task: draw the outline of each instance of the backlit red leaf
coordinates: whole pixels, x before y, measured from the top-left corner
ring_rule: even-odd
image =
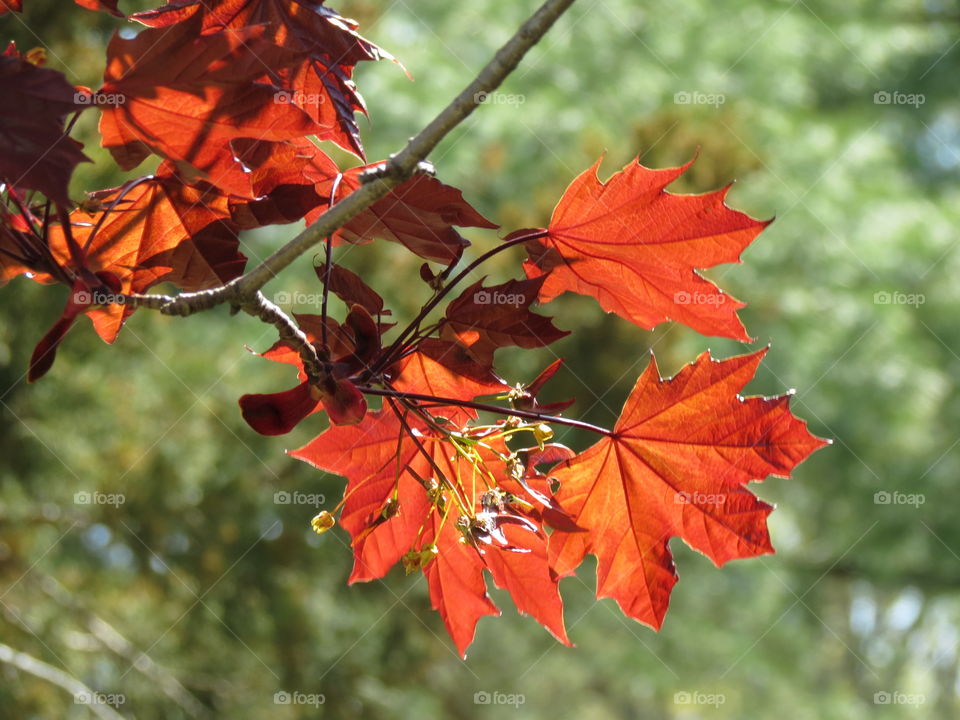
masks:
[[[276,44],[296,53],[302,59],[282,72],[282,101],[293,107],[301,107],[320,127],[318,138],[331,140],[344,148],[362,156],[362,147],[354,113],[367,111],[351,77],[358,62],[394,58],[356,33],[356,23],[317,2],[309,0],[172,0],[166,6],[137,14],[132,18],[152,27],[167,27],[199,15],[205,35],[263,24],[267,29],[266,37]]]
[[[349,582],[367,581],[384,576],[415,543],[420,528],[430,508],[425,490],[414,477],[400,470],[412,461],[417,448],[403,433],[401,424],[395,414],[388,409],[369,413],[358,425],[331,427],[305,446],[289,454],[322,470],[346,476],[348,480],[340,523],[353,539],[354,565]],[[382,512],[391,496],[397,500],[397,511],[388,519],[383,519]]]
[[[530,258],[524,265],[529,277],[546,277],[539,297],[546,302],[567,291],[595,297],[606,311],[615,313],[648,330],[669,319],[685,324],[701,333],[750,341],[735,311],[744,305],[699,275],[695,269],[740,261],[740,254],[768,224],[731,209],[723,203],[727,189],[701,195],[675,195],[664,190],[690,166],[655,171],[633,162],[602,184],[596,176],[600,161],[573,181],[555,209],[545,238],[527,242]]]
[[[115,36],[109,45],[104,84],[97,96],[102,99],[100,130],[105,148],[109,148],[120,167],[132,170],[152,152],[170,160],[188,180],[198,175],[228,193],[253,198],[249,177],[235,157],[230,141],[239,138],[279,141],[310,135],[322,129],[297,107],[277,100],[278,87],[261,81],[267,67],[281,68],[297,60],[296,55],[265,40],[263,25],[207,35],[199,35],[199,17],[167,28],[142,30],[133,40]]]
[[[676,578],[668,541],[677,536],[719,565],[736,558],[750,557],[773,552],[765,520],[773,508],[755,497],[744,485],[771,475],[788,476],[791,470],[825,442],[809,434],[804,423],[789,412],[789,396],[741,398],[738,394],[754,374],[766,350],[717,362],[706,353],[671,379],[661,380],[653,358],[628,398],[613,433],[550,473],[561,483],[556,499],[586,532],[555,530],[550,539],[550,559],[560,576],[571,575],[587,553],[597,555],[597,596],[614,598],[626,614],[657,629],[661,625]]]

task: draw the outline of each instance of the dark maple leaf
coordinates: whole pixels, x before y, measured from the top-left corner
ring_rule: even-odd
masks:
[[[82,110],[87,106],[77,102],[77,91],[60,72],[36,66],[18,56],[13,47],[0,57],[0,86],[3,92],[0,107],[0,140],[4,148],[0,155],[0,180],[20,189],[37,190],[61,205],[66,206],[70,203],[67,190],[70,178],[76,165],[89,159],[81,152],[82,145],[65,134],[65,120],[68,114]]]
[[[358,62],[394,58],[356,33],[356,22],[340,16],[321,3],[308,0],[172,0],[163,7],[133,15],[132,18],[152,27],[164,27],[183,22],[198,14],[202,19],[202,31],[207,34],[265,24],[271,41],[298,54],[303,60],[282,72],[283,99],[291,105],[302,108],[322,129],[317,132],[319,139],[328,139],[362,157],[363,153],[359,130],[354,116],[357,111],[366,113],[365,105],[352,80],[353,71]]]
[[[705,334],[750,341],[735,311],[745,306],[696,273],[696,268],[708,268],[718,264],[740,262],[740,254],[768,224],[731,209],[723,203],[727,189],[701,195],[674,195],[664,190],[691,165],[655,171],[633,162],[602,184],[596,176],[600,161],[573,181],[554,210],[546,237],[526,243],[530,256],[524,267],[529,277],[546,277],[539,297],[546,302],[567,291],[595,297],[606,312],[613,312],[648,330],[671,318]]]
[[[242,417],[254,430],[263,435],[272,436],[289,433],[300,421],[321,409],[326,411],[331,422],[336,425],[350,425],[361,421],[367,410],[365,398],[353,384],[345,378],[328,377],[321,387],[312,386],[308,380],[286,391],[267,394],[244,394],[239,400]]]
[[[348,305],[358,305],[362,307],[372,316],[390,315],[391,311],[384,309],[384,299],[365,283],[361,277],[348,269],[336,264],[331,265],[328,273],[326,264],[314,267],[316,275],[321,282],[329,281],[329,291],[335,295]]]
[[[77,280],[73,285],[64,310],[60,317],[35,346],[30,358],[27,379],[29,383],[35,382],[48,372],[55,361],[57,349],[80,315],[89,310],[92,304],[91,296],[88,285],[82,280]]]
[[[429,175],[417,175],[394,189],[339,229],[334,236],[335,243],[366,243],[378,238],[400,243],[422,258],[449,264],[458,259],[468,243],[453,227],[497,228],[496,224],[490,222],[465,201],[460,190],[444,184]],[[349,194],[360,186],[360,173],[374,165],[347,170],[340,179],[337,194],[338,199]],[[317,185],[318,195],[329,199],[336,177],[332,176]],[[307,215],[307,222],[312,222],[323,213],[324,208],[317,208]]]
[[[597,597],[613,597],[627,615],[656,629],[661,626],[676,577],[668,540],[676,536],[720,565],[730,560],[773,552],[765,520],[773,508],[753,495],[744,485],[771,475],[788,476],[791,470],[825,442],[809,434],[804,423],[789,412],[789,396],[741,398],[737,393],[752,379],[765,351],[715,362],[706,352],[670,380],[661,380],[654,358],[636,384],[611,435],[550,473],[561,483],[555,499],[586,532],[570,532],[558,527],[550,537],[550,563],[562,577],[572,574],[588,552],[597,556]]]
[[[501,347],[516,346],[529,349],[546,346],[570,334],[555,327],[551,318],[535,314],[530,309],[542,288],[544,277],[525,280],[511,280],[495,286],[484,287],[482,280],[472,285],[448,305],[441,326],[441,337],[461,343],[483,365],[492,366],[494,351]]]
[[[265,67],[283,68],[298,59],[296,55],[277,46],[264,37],[265,27],[259,26],[201,36],[199,17],[167,28],[144,30],[128,41],[116,34],[110,42],[103,86],[99,92],[103,143],[123,169],[133,169],[152,152],[171,161],[189,181],[198,175],[225,192],[243,197],[254,197],[249,176],[235,156],[230,140],[246,138],[270,141],[294,139],[319,132],[321,128],[296,106],[277,101],[278,87],[262,81]]]
[[[379,348],[379,329],[370,316],[362,307],[355,304],[342,325],[328,317],[326,321],[329,348],[324,348],[322,342],[324,317],[313,315],[294,315],[301,328],[320,354],[335,358],[328,367],[329,373],[320,387],[313,387],[308,382],[299,353],[282,340],[260,356],[267,359],[292,365],[298,369],[299,385],[286,391],[267,394],[248,394],[240,397],[241,414],[254,430],[264,435],[285,435],[302,420],[321,409],[326,410],[332,423],[339,425],[349,425],[361,422],[367,411],[366,401],[361,393],[348,377],[363,365]]]

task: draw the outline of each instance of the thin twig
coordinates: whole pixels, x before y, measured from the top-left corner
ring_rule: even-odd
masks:
[[[365,377],[372,377],[378,370],[389,366],[411,334],[416,332],[420,324],[439,303],[466,277],[479,266],[498,253],[515,246],[548,235],[546,230],[535,230],[528,234],[516,237],[506,241],[486,252],[477,258],[467,266],[451,280],[429,301],[422,308],[418,314],[408,325],[380,358],[375,365],[371,367]]]
[[[4,643],[0,643],[0,663],[6,663],[22,671],[53,684],[71,693],[75,700],[82,703],[83,699],[88,699],[87,708],[103,720],[124,720],[124,717],[107,704],[95,701],[99,696],[85,684],[75,677],[51,665],[32,656],[17,650]]]
[[[332,235],[327,235],[325,239],[325,262],[322,295],[321,318],[322,347],[326,353],[329,349],[328,328],[327,326],[329,289],[332,270],[332,250],[333,240]],[[343,177],[342,172],[334,179],[329,197],[329,203],[331,206],[335,204],[337,191]]]

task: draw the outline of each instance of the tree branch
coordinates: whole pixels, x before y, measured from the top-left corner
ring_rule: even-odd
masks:
[[[281,308],[269,300],[258,290],[250,301],[244,301],[239,308],[267,323],[272,324],[278,329],[281,340],[297,350],[303,363],[305,373],[312,384],[317,386],[328,374],[321,361],[315,347],[309,340],[307,336]]]
[[[399,152],[381,165],[364,173],[361,186],[323,213],[316,221],[254,268],[229,283],[214,289],[180,294],[176,297],[162,296],[139,296],[135,302],[140,306],[158,309],[165,314],[184,316],[209,309],[225,302],[240,305],[251,298],[281,271],[394,188],[420,171],[430,171],[423,161],[444,138],[473,112],[487,94],[498,88],[517,66],[529,50],[536,45],[562,14],[573,4],[574,0],[547,0],[496,53],[494,57],[468,86]],[[145,297],[164,297],[162,301],[146,300]]]

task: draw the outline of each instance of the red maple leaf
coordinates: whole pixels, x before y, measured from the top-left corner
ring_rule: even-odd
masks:
[[[367,581],[384,576],[413,545],[430,506],[425,490],[411,474],[399,472],[409,464],[417,450],[412,440],[405,435],[398,417],[390,409],[368,412],[362,423],[350,426],[332,426],[302,448],[288,454],[322,470],[346,476],[349,482],[344,492],[344,502],[340,522],[353,539],[354,565],[349,582]],[[396,508],[388,519],[383,515],[391,496],[395,500]]]
[[[264,24],[268,29],[267,37],[276,44],[296,52],[303,59],[282,73],[283,99],[290,105],[302,108],[323,129],[317,132],[319,139],[328,139],[362,157],[363,153],[359,132],[354,115],[357,111],[366,113],[365,105],[351,78],[357,62],[394,58],[356,33],[357,24],[317,2],[306,0],[171,0],[165,7],[132,15],[132,18],[152,27],[166,27],[197,15],[202,18],[202,31],[207,34]]]
[[[348,307],[355,304],[361,306],[373,317],[378,318],[391,315],[391,311],[384,308],[384,299],[375,291],[357,274],[342,266],[332,263],[328,272],[326,264],[314,267],[316,275],[322,283],[329,282],[328,291],[341,299]],[[390,327],[380,323],[381,333]]]
[[[180,180],[171,163],[163,162],[154,176],[127,194],[120,188],[93,193],[90,198],[98,203],[102,211],[116,215],[111,250],[138,238],[140,247],[139,267],[145,271],[150,268],[156,269],[155,279],[149,280],[142,272],[139,292],[158,282],[171,282],[183,291],[194,291],[213,287],[229,281],[241,274],[247,260],[239,251],[239,227],[232,221],[229,199],[212,186],[202,183],[190,185]],[[90,219],[95,222],[99,216]]]
[[[475,468],[417,421],[402,421],[388,409],[369,413],[360,425],[330,428],[306,446],[289,454],[324,470],[348,476],[341,522],[353,538],[355,561],[351,582],[382,577],[401,557],[414,555],[427,578],[432,605],[436,608],[462,656],[472,641],[479,618],[500,613],[487,595],[483,569],[489,570],[496,585],[510,592],[519,611],[532,616],[563,642],[569,644],[563,622],[557,575],[549,567],[545,536],[524,527],[519,515],[504,511],[502,515],[483,503],[486,487],[473,473]],[[426,478],[435,478],[441,473],[475,512],[468,531],[450,490],[437,487],[432,500],[420,481]],[[469,539],[500,531],[507,542],[506,546]],[[487,468],[495,467],[495,453],[486,451]],[[417,432],[418,441],[408,433]]]
[[[369,314],[360,305],[353,305],[343,325],[330,318],[313,315],[294,315],[309,340],[321,355],[334,358],[328,369],[328,374],[319,387],[311,384],[304,371],[302,359],[297,351],[281,340],[261,356],[267,359],[292,365],[297,368],[300,384],[288,390],[277,393],[243,395],[239,400],[242,416],[254,430],[264,435],[279,435],[288,433],[303,419],[322,409],[326,411],[332,423],[339,425],[359,423],[368,409],[364,397],[348,377],[364,366],[369,357],[379,349],[380,330]],[[324,321],[326,325],[328,346],[324,347],[322,340]]]
[[[744,485],[772,474],[787,477],[793,468],[826,442],[809,434],[804,423],[789,412],[789,396],[741,398],[738,393],[754,375],[767,349],[717,362],[705,353],[671,379],[661,381],[654,358],[628,398],[612,434],[550,473],[561,484],[555,499],[586,532],[569,532],[559,527],[550,537],[550,558],[554,568],[562,577],[572,574],[588,552],[597,556],[597,597],[613,597],[628,616],[656,628],[661,626],[676,577],[668,540],[678,536],[719,566],[732,559],[773,553],[765,521],[772,508],[748,491]]]
[[[540,296],[544,303],[567,291],[595,297],[607,312],[613,312],[648,330],[671,318],[705,334],[750,341],[735,311],[744,305],[695,272],[697,268],[708,268],[718,264],[740,262],[740,254],[769,223],[755,220],[724,205],[725,190],[699,195],[674,195],[664,190],[691,165],[655,171],[633,162],[602,184],[596,176],[600,161],[573,181],[554,210],[546,237],[527,243],[530,259],[523,265],[529,277],[546,277]]]
[[[472,641],[476,624],[482,616],[500,613],[487,596],[482,573],[484,567],[490,571],[497,586],[508,591],[519,611],[532,616],[564,644],[570,645],[564,625],[558,585],[559,577],[549,564],[543,531],[533,531],[514,523],[499,525],[501,517],[483,505],[484,491],[472,489],[472,466],[466,463],[443,442],[434,442],[428,450],[434,459],[432,465],[422,456],[415,457],[413,465],[426,478],[439,469],[448,479],[461,477],[460,486],[465,496],[477,506],[468,532],[458,526],[452,499],[445,495],[448,510],[446,520],[439,511],[433,513],[432,520],[415,549],[422,553],[436,546],[436,558],[422,569],[428,580],[432,604],[439,612],[461,655]],[[476,540],[491,530],[501,530],[507,544],[482,544]],[[485,467],[502,477],[503,462],[497,463],[492,452],[482,451]],[[505,517],[516,519],[519,515],[513,514]]]
[[[279,141],[298,138],[323,130],[295,105],[277,101],[278,86],[265,82],[265,67],[282,68],[299,59],[293,53],[277,46],[264,37],[266,28],[259,26],[200,36],[199,16],[167,28],[144,30],[131,40],[116,35],[110,42],[103,86],[97,95],[102,115],[99,127],[103,142],[123,169],[133,169],[152,152],[171,161],[188,180],[198,175],[226,192],[244,197],[254,197],[249,174],[244,171],[229,141],[236,139]]]

